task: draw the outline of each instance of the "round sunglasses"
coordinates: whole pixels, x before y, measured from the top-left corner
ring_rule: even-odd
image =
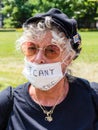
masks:
[[[35,44],[31,42],[26,42],[22,45],[25,45],[24,49],[25,47],[25,54],[28,56],[35,56],[38,52],[39,50],[43,50],[45,57],[49,59],[55,59],[60,56],[61,51],[62,51],[60,47],[60,46],[53,44],[47,46],[43,48],[39,48],[38,45]]]

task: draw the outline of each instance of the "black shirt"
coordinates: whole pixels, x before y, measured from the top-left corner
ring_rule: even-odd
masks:
[[[28,88],[30,84],[29,82],[25,84],[21,85],[14,90],[14,100],[13,109],[10,116],[8,124],[7,130],[98,130],[98,117],[97,113],[98,109],[98,91],[97,93],[96,89],[92,89],[87,81],[83,79],[77,78],[76,77],[73,81],[69,81],[69,91],[67,96],[61,103],[56,106],[52,115],[53,119],[53,121],[49,122],[45,120],[45,115],[38,104],[33,101],[30,96],[28,92]],[[0,93],[0,102],[1,100],[0,107],[0,113],[6,113],[6,110],[8,106],[7,99],[5,96],[7,92],[8,94],[8,89]],[[0,126],[1,124],[1,120],[3,120],[2,114],[0,114]],[[51,107],[46,107],[47,110],[51,109]],[[1,94],[5,91],[5,95]],[[5,99],[7,100],[5,101],[4,101]]]

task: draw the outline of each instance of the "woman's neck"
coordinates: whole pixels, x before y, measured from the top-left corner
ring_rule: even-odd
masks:
[[[29,93],[32,99],[37,103],[44,106],[55,106],[53,105],[58,104],[63,101],[66,97],[68,93],[69,89],[69,85],[67,79],[62,79],[58,84],[51,89],[47,91],[43,91],[35,88],[31,85],[29,88]]]

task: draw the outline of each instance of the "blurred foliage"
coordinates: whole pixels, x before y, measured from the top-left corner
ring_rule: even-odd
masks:
[[[49,11],[48,10],[51,8],[58,8],[68,15],[69,17],[73,17],[73,18],[77,19],[79,27],[85,28],[96,27],[96,22],[98,19],[98,0],[65,0],[2,0],[3,7],[1,11],[4,17],[4,27],[17,27],[15,28],[21,27],[24,21],[28,18],[32,16],[37,13]],[[93,26],[92,24],[93,22]]]

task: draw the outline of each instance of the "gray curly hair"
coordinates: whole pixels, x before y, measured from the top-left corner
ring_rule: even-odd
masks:
[[[23,33],[21,37],[16,41],[16,49],[18,50],[20,49],[21,51],[21,48],[22,44],[26,42],[27,41],[32,42],[32,40],[36,39],[36,38],[40,40],[41,39],[42,39],[47,31],[50,30],[52,34],[52,38],[53,36],[51,43],[53,44],[57,44],[63,47],[63,50],[65,47],[68,52],[70,51],[74,53],[75,56],[76,54],[76,53],[72,48],[72,47],[70,43],[70,39],[67,38],[64,33],[59,26],[57,26],[51,22],[52,20],[53,19],[49,16],[46,16],[44,20],[37,21],[29,24],[26,26],[25,27],[23,23]]]

